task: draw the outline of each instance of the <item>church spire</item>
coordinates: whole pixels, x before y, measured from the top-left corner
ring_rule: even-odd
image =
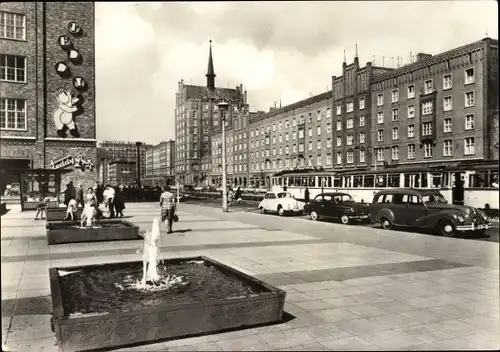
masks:
[[[208,68],[206,76],[207,78],[207,87],[210,88],[215,88],[215,78],[216,76],[214,72],[211,43],[212,41],[213,40],[209,40],[210,45],[209,52]]]
[[[355,58],[358,58],[358,47],[356,42],[355,47]]]

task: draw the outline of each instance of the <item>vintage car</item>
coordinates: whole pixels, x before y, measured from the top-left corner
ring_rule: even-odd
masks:
[[[479,232],[483,233],[492,226],[486,214],[482,211],[472,207],[452,204],[448,204],[446,200],[438,190],[429,190],[407,189],[401,188],[381,191],[375,194],[373,201],[370,207],[370,221],[373,223],[380,223],[383,228],[388,229],[396,227],[411,227],[411,228],[432,230],[443,236],[451,236],[461,232]]]
[[[329,192],[325,193],[322,193],[316,196],[310,203],[305,206],[304,212],[310,216],[311,220],[318,220],[321,218],[340,219],[343,224],[350,224],[353,220],[362,221],[368,221],[369,213],[369,209],[368,204],[360,203],[356,203],[352,197],[348,193],[334,192]]]
[[[263,200],[259,203],[258,207],[263,215],[269,212],[277,212],[281,216],[291,213],[299,214],[303,213],[304,206],[303,202],[298,201],[292,197],[290,193],[286,192],[269,192],[265,194],[265,195]]]

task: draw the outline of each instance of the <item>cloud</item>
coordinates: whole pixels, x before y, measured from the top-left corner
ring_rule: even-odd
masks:
[[[375,60],[376,64],[396,62],[398,56],[408,63],[410,53],[423,52],[434,54],[483,38],[487,29],[491,37],[498,38],[498,18],[497,3],[493,1],[329,2],[228,2],[96,3],[97,111],[99,139],[141,140],[153,143],[174,138],[175,127],[174,114],[177,83],[182,77],[187,84],[205,85],[209,36],[213,41],[213,51],[217,86],[226,87],[242,83],[248,91],[249,104],[256,109],[267,110],[274,102],[288,104],[325,91],[331,84],[331,75],[340,75],[345,48],[348,62],[352,61],[357,42],[361,64]]]

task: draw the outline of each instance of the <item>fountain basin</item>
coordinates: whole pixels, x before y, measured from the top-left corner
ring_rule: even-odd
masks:
[[[49,269],[53,307],[53,326],[59,345],[63,351],[79,351],[123,346],[208,333],[212,333],[224,330],[273,323],[281,321],[285,299],[285,292],[223,264],[205,257],[165,259],[158,267],[160,276],[166,272],[182,281],[164,290],[146,291],[134,287],[132,283],[142,278],[142,261],[81,266],[61,269],[57,268]]]
[[[96,221],[96,227],[86,228],[80,228],[80,221],[53,221],[47,222],[46,227],[47,241],[49,245],[58,244],[84,242],[112,241],[119,240],[142,240],[143,238],[139,233],[139,227],[127,221],[120,219],[105,219]]]
[[[66,207],[61,207],[57,208],[50,208],[46,209],[46,220],[49,221],[61,221],[66,217],[67,211],[66,213],[67,209]],[[77,210],[76,219],[79,220],[81,219],[82,208],[78,208]]]

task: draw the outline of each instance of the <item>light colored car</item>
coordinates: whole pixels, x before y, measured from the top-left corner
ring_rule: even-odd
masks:
[[[264,199],[259,203],[259,208],[262,214],[270,213],[274,212],[279,214],[281,216],[291,213],[298,214],[302,214],[304,207],[304,203],[296,200],[292,197],[290,193],[286,192],[269,192],[265,194]]]

